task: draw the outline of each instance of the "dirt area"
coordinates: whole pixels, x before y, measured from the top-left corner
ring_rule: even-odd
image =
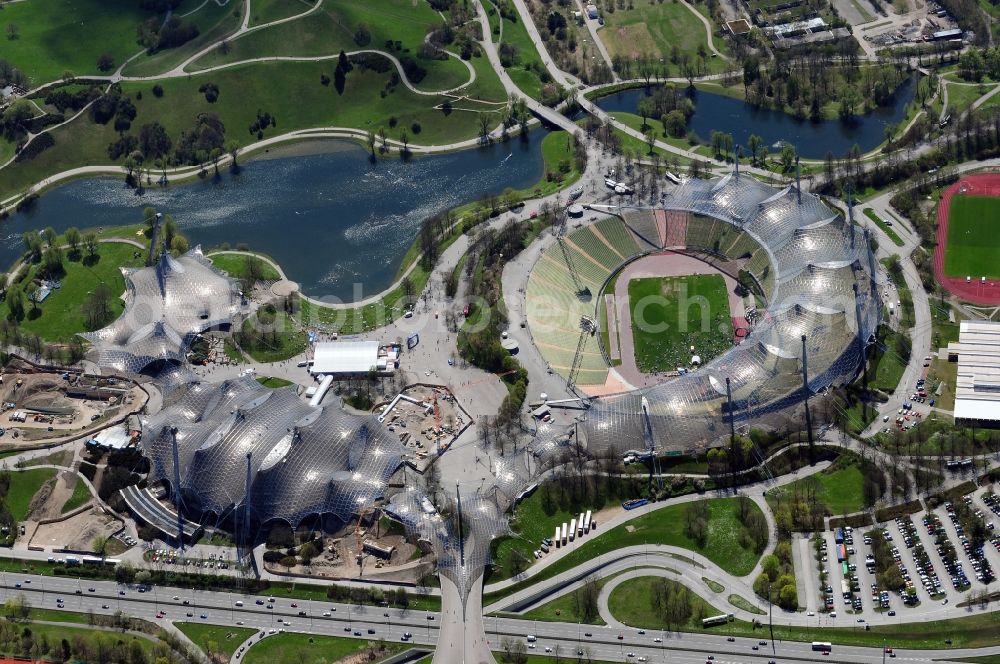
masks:
[[[4,442],[35,442],[79,433],[91,428],[97,428],[123,412],[135,412],[144,404],[147,396],[139,387],[131,383],[113,378],[53,373],[27,373],[8,370],[0,375],[0,401],[3,405],[0,424],[7,431],[2,435]]]
[[[28,520],[34,522],[46,519],[56,518],[60,516],[62,506],[71,495],[76,481],[75,474],[65,471],[58,474],[53,478],[41,486],[29,504],[28,513]]]
[[[122,527],[122,523],[116,518],[106,514],[99,508],[92,508],[60,522],[39,525],[28,545],[50,548],[61,548],[79,551],[86,551],[91,549],[92,542],[99,536],[110,537]]]
[[[415,581],[431,570],[433,563],[427,556],[421,560],[417,558],[418,548],[407,541],[398,527],[386,528],[374,525],[370,528],[362,528],[359,534],[361,542],[372,541],[382,547],[394,549],[388,561],[370,554],[363,555],[363,578],[374,578],[399,581]],[[352,525],[333,535],[324,537],[324,551],[312,559],[310,566],[297,565],[289,569],[277,564],[265,564],[266,569],[274,573],[288,573],[330,578],[349,577],[358,578],[358,568],[355,557],[359,544]]]
[[[387,425],[389,430],[396,433],[405,447],[411,449],[418,462],[432,456],[440,448],[446,448],[465,425],[467,420],[451,392],[446,388],[434,388],[418,386],[406,390],[400,394],[391,410],[387,406],[378,411],[380,419]]]

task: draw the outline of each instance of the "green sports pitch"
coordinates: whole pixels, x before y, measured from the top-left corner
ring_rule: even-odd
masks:
[[[674,371],[677,367],[688,366],[692,355],[691,346],[704,363],[728,349],[732,344],[732,323],[725,281],[720,274],[641,278],[631,280],[628,285],[629,303],[636,364],[642,372]]]
[[[945,252],[944,271],[947,276],[963,278],[969,276],[976,279],[984,276],[993,279],[1000,278],[1000,203],[1000,198],[995,197],[956,195],[950,201],[947,241]]]

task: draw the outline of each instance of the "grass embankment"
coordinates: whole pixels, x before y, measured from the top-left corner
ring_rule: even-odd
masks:
[[[177,48],[163,50],[150,54],[144,52],[138,57],[127,64],[123,72],[125,76],[153,76],[167,72],[181,64],[205,48],[229,36],[239,29],[242,19],[245,0],[233,0],[220,5],[218,2],[209,2],[189,3],[190,9],[174,12],[188,14],[183,18],[195,25],[199,32],[197,37]]]
[[[863,213],[879,227],[889,238],[896,246],[903,246],[904,242],[887,222],[879,217],[872,208],[864,208]]]
[[[459,59],[448,56],[440,59],[418,57],[418,53],[428,31],[443,26],[443,18],[427,3],[414,3],[410,0],[370,0],[366,2],[351,0],[325,0],[318,10],[293,20],[247,32],[228,42],[228,51],[215,49],[196,60],[189,69],[195,71],[224,64],[240,62],[260,57],[281,56],[315,57],[336,56],[342,51],[349,52],[364,48],[389,52],[398,58],[411,57],[427,74],[414,86],[429,91],[450,89],[463,84],[470,79],[468,69]],[[370,33],[370,41],[359,43],[354,38],[359,24],[366,24]]]
[[[9,490],[5,499],[12,516],[19,522],[25,520],[28,514],[30,503],[43,484],[55,477],[57,470],[49,468],[39,468],[21,471],[12,471]]]
[[[619,549],[633,545],[664,544],[684,548],[700,553],[724,570],[739,577],[751,573],[760,556],[743,544],[741,536],[743,525],[739,518],[738,500],[734,498],[707,499],[709,514],[707,536],[702,546],[685,532],[685,512],[691,504],[676,504],[653,510],[617,527],[576,545],[577,548],[529,579],[515,584],[503,590],[486,594],[485,605],[577,566]],[[753,503],[751,509],[760,511]]]
[[[637,4],[634,9],[619,9],[611,13],[603,12],[606,27],[598,34],[612,56],[619,55],[630,61],[634,54],[660,54],[674,71],[678,71],[678,63],[681,57],[688,57],[699,73],[717,73],[725,70],[727,61],[713,56],[708,46],[705,26],[687,6],[679,3]],[[699,48],[706,54],[703,60],[699,55]],[[723,43],[720,50],[725,48]]]
[[[297,321],[288,313],[265,307],[256,314],[244,321],[240,331],[238,341],[245,352],[258,362],[265,363],[282,361],[300,354],[305,351],[308,345],[308,336],[299,326]]]
[[[67,251],[63,265],[66,274],[60,278],[61,287],[52,291],[48,297],[34,308],[30,302],[25,302],[25,317],[20,323],[21,331],[30,334],[37,334],[49,342],[70,342],[77,334],[88,330],[83,304],[100,283],[106,284],[113,296],[107,301],[111,316],[106,320],[111,321],[120,315],[124,307],[118,296],[125,290],[125,282],[120,267],[138,267],[144,265],[145,252],[132,245],[120,243],[99,244],[94,257],[88,256],[84,250],[74,260]],[[35,281],[40,268],[39,264],[30,264],[27,275],[19,284],[27,285],[25,296],[34,291],[35,286],[30,284]],[[6,318],[11,314],[6,300],[0,303],[0,318]]]
[[[33,87],[59,79],[68,71],[76,75],[96,75],[106,73],[99,71],[97,63],[98,57],[106,53],[119,65],[142,48],[136,42],[136,30],[139,23],[157,15],[139,7],[139,3],[110,3],[103,0],[48,0],[44,2],[5,2],[0,20],[5,27],[0,55],[27,75]],[[16,25],[16,38],[10,39],[6,31],[8,25]]]
[[[315,0],[253,0],[251,5],[249,26],[253,27],[300,14],[315,6]]]
[[[870,387],[891,394],[897,389],[906,367],[906,360],[898,354],[896,349],[898,345],[897,340],[900,335],[905,333],[896,332],[885,326],[880,326],[877,335],[878,343],[870,358],[870,363],[869,375],[871,379]]]
[[[253,645],[244,655],[243,660],[247,664],[302,664],[306,662],[336,662],[348,657],[365,653],[372,653],[372,657],[362,661],[380,661],[404,649],[408,644],[391,643],[339,637],[302,634],[285,633],[266,637]]]
[[[834,515],[857,512],[864,508],[863,489],[864,476],[860,464],[847,461],[840,461],[821,472],[789,484],[780,490],[787,495],[809,495],[813,497],[819,509],[830,515]],[[767,499],[773,511],[777,504],[770,492]]]
[[[230,276],[236,279],[240,279],[249,275],[248,259],[253,261],[256,257],[251,255],[230,253],[211,254],[209,257],[212,263],[216,268],[225,272]],[[259,279],[266,281],[275,281],[281,279],[278,271],[268,262],[257,258],[258,263],[256,268],[260,274]]]
[[[648,576],[629,579],[614,588],[608,599],[608,608],[614,617],[627,625],[649,629],[681,629],[692,630],[701,628],[701,619],[705,617],[719,615],[720,611],[676,581],[659,577]],[[662,584],[668,593],[680,595],[679,603],[687,605],[689,610],[686,617],[682,616],[678,622],[667,621],[665,606],[656,607],[653,600],[655,587]]]
[[[77,478],[70,496],[63,505],[61,509],[61,513],[65,514],[87,503],[92,499],[92,495],[88,486],[83,480],[78,477]]]
[[[492,114],[491,127],[500,121],[494,113],[506,99],[498,80],[488,67],[478,65],[484,58],[473,58],[479,77],[468,93],[480,101],[462,102],[462,108],[476,112],[454,110],[448,114],[437,108],[447,97],[415,94],[401,84],[389,85],[396,75],[394,70],[381,73],[356,67],[347,75],[343,95],[321,82],[321,75],[332,77],[336,62],[271,62],[251,64],[208,73],[156,81],[131,81],[122,83],[123,92],[137,108],[132,133],[137,134],[140,127],[156,121],[163,126],[176,147],[183,131],[191,129],[199,113],[215,113],[226,128],[225,142],[245,146],[259,139],[246,129],[257,121],[258,110],[274,116],[277,125],[265,129],[264,137],[311,127],[347,127],[376,133],[384,127],[388,139],[399,139],[405,130],[410,142],[428,145],[452,143],[477,136],[479,111]],[[114,163],[107,156],[108,145],[120,139],[113,122],[97,125],[86,112],[76,119],[49,132],[55,144],[28,161],[18,162],[0,172],[0,201],[53,173],[93,163]],[[218,86],[218,99],[211,104],[199,89],[205,82]],[[163,89],[161,98],[152,93],[154,84]]]
[[[222,626],[194,623],[180,622],[174,625],[210,657],[223,655],[228,661],[241,643],[254,634],[256,630],[249,628]]]
[[[258,377],[256,381],[265,387],[272,389],[276,389],[294,384],[293,382],[285,379],[274,377]]]
[[[543,83],[540,73],[546,71],[536,47],[523,23],[519,20],[513,21],[505,17],[502,20],[502,42],[514,46],[517,54],[513,65],[506,68],[509,77],[524,93],[536,99],[541,99],[541,95]]]
[[[732,346],[732,325],[726,286],[721,274],[660,277],[633,279],[628,284],[629,305],[631,309],[631,323],[635,346],[635,362],[644,373],[671,371],[678,367],[688,366],[693,355],[699,356],[702,363],[707,362]]]

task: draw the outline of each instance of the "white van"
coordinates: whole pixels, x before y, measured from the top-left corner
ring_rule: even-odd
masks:
[[[235,606],[238,607],[243,607],[244,605],[243,601],[238,600],[235,602]]]
[[[532,643],[536,641],[537,640],[535,636],[530,634],[526,636],[526,638],[527,642]]]

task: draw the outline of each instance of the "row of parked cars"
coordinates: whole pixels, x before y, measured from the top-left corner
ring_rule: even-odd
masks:
[[[959,540],[970,561],[977,579],[984,584],[988,584],[996,578],[994,571],[985,556],[983,548],[985,541],[972,541],[968,536],[953,504],[949,502],[944,504],[946,511],[955,528]],[[983,530],[988,530],[982,510],[975,507],[971,496],[967,495],[962,498],[965,508],[969,510],[973,519],[978,520]]]
[[[934,512],[928,512],[922,520],[929,534],[935,538],[935,545],[944,567],[955,590],[961,591],[967,589],[971,585],[965,572],[962,563],[958,558],[956,550],[940,520]]]
[[[926,551],[921,542],[915,527],[910,517],[897,517],[896,522],[903,537],[905,546],[911,550],[915,563],[917,574],[925,591],[931,597],[936,597],[943,594],[942,585],[939,577],[935,570],[929,555]],[[904,579],[909,580],[909,576],[904,574]],[[915,597],[909,602],[916,603]]]

